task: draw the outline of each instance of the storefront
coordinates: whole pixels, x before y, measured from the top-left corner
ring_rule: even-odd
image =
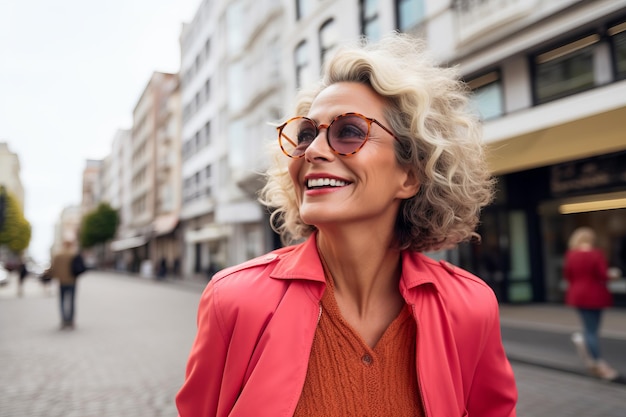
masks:
[[[459,247],[459,264],[480,276],[493,287],[499,299],[503,302],[563,302],[564,287],[562,276],[562,265],[568,239],[574,229],[581,226],[593,227],[598,237],[597,245],[605,252],[610,266],[626,271],[626,150],[503,175],[499,177],[498,194],[496,201],[482,214],[479,232],[483,238],[481,244],[469,244]],[[611,284],[617,305],[626,306],[626,278]]]

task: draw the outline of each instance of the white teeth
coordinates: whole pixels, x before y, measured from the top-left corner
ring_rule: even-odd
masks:
[[[341,180],[326,178],[318,178],[316,179],[310,179],[307,181],[307,185],[309,188],[326,186],[337,187],[345,186],[346,182]]]

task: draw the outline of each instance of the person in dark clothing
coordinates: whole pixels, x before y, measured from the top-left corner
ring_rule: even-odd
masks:
[[[53,258],[48,274],[55,278],[59,281],[60,310],[62,318],[61,329],[74,329],[75,301],[75,294],[77,278],[86,269],[81,255],[76,253],[73,249],[73,241],[65,241],[63,244],[63,250]]]
[[[159,263],[159,265],[157,271],[157,278],[160,279],[165,279],[165,278],[167,274],[167,261],[165,257],[162,257]]]
[[[19,279],[18,284],[18,289],[17,291],[20,298],[23,294],[23,284],[26,277],[28,275],[28,271],[24,261],[20,260],[17,270]]]

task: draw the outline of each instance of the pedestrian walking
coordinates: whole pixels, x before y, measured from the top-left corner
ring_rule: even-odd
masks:
[[[165,257],[161,257],[160,261],[157,268],[157,279],[158,279],[162,280],[166,278],[167,272],[167,261]]]
[[[517,394],[514,376],[502,345],[497,301],[492,290],[480,279],[448,263],[435,261],[422,254],[474,238],[480,210],[492,200],[493,183],[485,163],[478,120],[470,111],[468,96],[455,70],[438,67],[417,38],[396,33],[375,43],[345,47],[329,58],[321,82],[298,97],[294,116],[278,127],[278,151],[262,193],[262,202],[273,209],[272,224],[289,246],[217,273],[208,284],[199,305],[198,330],[188,361],[186,379],[176,399],[180,416],[344,416],[348,415],[514,417]]]
[[[572,340],[590,373],[595,376],[607,380],[615,380],[620,375],[601,357],[599,335],[603,310],[612,305],[612,296],[607,287],[609,277],[607,261],[602,251],[594,247],[596,236],[594,231],[588,227],[580,227],[573,232],[569,240],[564,265],[564,276],[568,283],[566,294],[566,303],[576,308],[580,317],[583,328],[583,333],[576,332],[572,336]]]
[[[73,250],[74,242],[66,239],[63,243],[63,247],[61,252],[53,257],[50,268],[47,274],[58,280],[59,284],[59,295],[61,318],[61,329],[74,329],[75,325],[74,319],[75,317],[75,301],[77,277],[86,270],[81,254]]]
[[[23,293],[23,288],[24,282],[28,274],[28,270],[24,260],[21,257],[18,262],[17,268],[18,278],[18,282],[17,293],[18,297],[22,297]]]

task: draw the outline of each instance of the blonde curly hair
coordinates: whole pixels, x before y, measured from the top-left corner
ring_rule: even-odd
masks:
[[[420,251],[432,251],[450,247],[460,242],[479,237],[475,231],[482,208],[492,201],[494,181],[486,165],[480,121],[469,108],[467,87],[459,79],[457,71],[453,68],[440,67],[426,50],[423,42],[411,35],[394,33],[375,43],[360,42],[340,48],[326,64],[321,82],[298,94],[295,111],[297,115],[306,115],[318,94],[328,86],[341,82],[358,82],[369,86],[387,102],[385,117],[398,139],[395,144],[396,157],[399,164],[412,170],[419,180],[420,188],[416,195],[402,202],[396,224],[396,234],[399,248]],[[304,223],[300,217],[293,183],[288,172],[288,159],[277,150],[273,165],[266,172],[267,183],[260,193],[260,201],[271,210],[271,225],[280,234],[284,244],[290,244],[311,235],[316,227]]]

